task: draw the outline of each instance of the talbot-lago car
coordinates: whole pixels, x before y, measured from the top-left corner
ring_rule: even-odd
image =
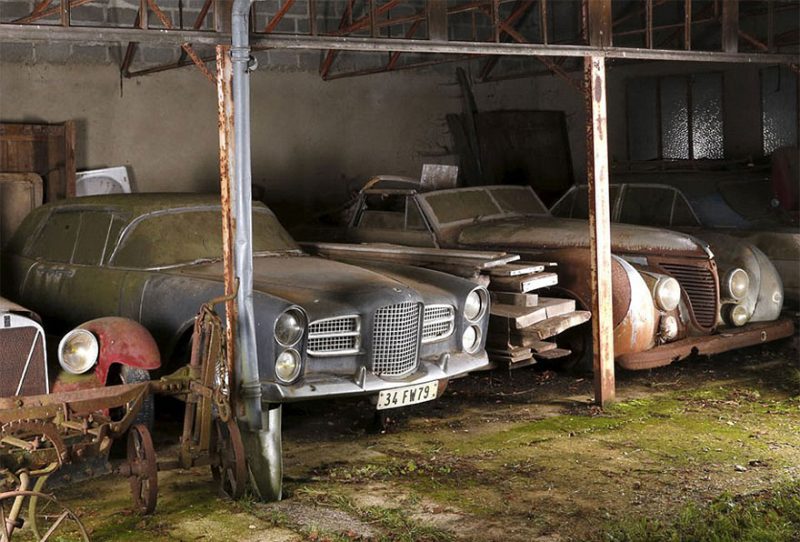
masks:
[[[415,179],[393,180],[388,183],[374,183],[362,192],[350,224],[344,229],[312,228],[297,231],[301,238],[311,240],[335,240],[355,242],[382,242],[450,248],[474,248],[511,251],[532,260],[544,258],[559,263],[559,289],[588,309],[591,300],[590,281],[589,233],[587,221],[552,217],[530,187],[512,186],[490,186],[421,192]],[[790,321],[764,322],[726,331],[725,335],[715,334],[721,307],[720,298],[728,294],[721,290],[716,263],[707,244],[689,235],[648,227],[614,224],[612,228],[612,263],[615,360],[625,369],[642,369],[665,365],[696,352],[710,354],[791,335],[793,327]],[[733,273],[736,280],[730,281],[736,296],[743,285],[738,282],[744,270]],[[582,350],[577,344],[572,350]]]
[[[95,388],[112,384],[141,382],[149,379],[149,371],[160,368],[160,358],[157,345],[145,328],[136,322],[119,317],[105,317],[86,322],[65,334],[58,344],[57,353],[58,365],[48,361],[48,351],[45,333],[38,315],[32,311],[0,297],[0,353],[2,360],[0,367],[0,397],[28,396]],[[149,423],[152,417],[152,402],[146,401],[138,416],[141,421]]]
[[[378,396],[377,409],[392,408],[437,398],[448,379],[488,366],[485,344],[489,297],[486,289],[468,281],[438,272],[401,266],[359,267],[310,256],[302,252],[270,211],[263,205],[253,206],[254,304],[259,372],[264,400],[273,403],[356,395]],[[223,292],[221,209],[218,196],[167,194],[139,194],[85,197],[53,203],[34,210],[21,225],[7,247],[3,279],[7,291],[48,318],[71,322],[109,313],[135,319],[152,332],[161,349],[163,359],[174,361],[189,342],[197,306]]]
[[[754,246],[769,259],[779,275],[783,286],[783,293],[777,287],[771,293],[779,293],[795,306],[800,306],[800,229],[776,204],[769,181],[758,179],[731,179],[731,174],[723,177],[728,180],[715,181],[715,175],[694,172],[638,175],[620,174],[614,178],[624,181],[612,188],[612,221],[638,224],[646,223],[689,233],[710,242],[713,250],[720,262],[722,254],[731,250],[737,253],[736,246]],[[586,186],[574,186],[551,208],[554,215],[577,218],[586,217]],[[671,181],[671,185],[640,181],[651,177]],[[712,236],[720,242],[712,242]]]
[[[754,245],[738,237],[702,229],[689,203],[680,192],[668,186],[647,184],[639,185],[611,184],[610,214],[612,222],[640,224],[647,223],[657,226],[690,232],[708,242],[718,264],[723,290],[721,324],[740,326],[748,322],[766,322],[776,320],[780,315],[783,306],[784,294],[781,278],[776,268],[766,255]],[[570,218],[588,219],[587,205],[588,195],[585,186],[573,186],[551,209],[552,215]],[[678,227],[691,222],[693,227]]]

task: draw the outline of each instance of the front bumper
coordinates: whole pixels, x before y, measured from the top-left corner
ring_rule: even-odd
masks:
[[[401,379],[386,379],[378,377],[367,370],[360,379],[359,375],[346,376],[342,375],[319,374],[307,376],[294,385],[287,386],[269,382],[262,383],[262,401],[273,403],[283,403],[328,398],[335,398],[374,395],[382,391],[437,380],[447,380],[462,376],[472,371],[483,370],[490,366],[485,350],[473,355],[464,353],[452,354],[445,354],[435,359],[422,359],[416,372]]]
[[[725,329],[717,333],[705,336],[688,338],[656,347],[646,351],[624,354],[616,358],[616,362],[624,369],[633,370],[641,370],[664,366],[687,357],[693,354],[711,355],[749,346],[760,344],[791,336],[794,332],[794,323],[787,318],[769,322],[748,324],[740,328],[732,329]]]

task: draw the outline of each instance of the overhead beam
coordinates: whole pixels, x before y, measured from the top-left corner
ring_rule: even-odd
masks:
[[[431,53],[473,55],[546,56],[582,57],[587,56],[628,59],[734,63],[797,63],[800,59],[799,54],[747,53],[735,53],[618,47],[606,47],[575,45],[554,45],[451,41],[447,42],[390,38],[361,38],[357,37],[253,34],[250,39],[254,49],[335,50],[374,52]],[[90,27],[74,27],[64,28],[59,26],[0,24],[0,41],[67,42],[78,42],[88,45],[113,44],[132,41],[154,45],[179,45],[186,43],[210,45],[225,44],[230,40],[230,34],[205,31]]]

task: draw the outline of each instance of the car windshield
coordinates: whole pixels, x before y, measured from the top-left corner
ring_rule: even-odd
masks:
[[[120,267],[143,268],[161,268],[222,259],[222,217],[220,208],[204,208],[200,209],[183,209],[152,214],[143,218],[125,233],[112,260],[112,265]],[[253,253],[259,255],[276,255],[300,250],[297,244],[268,209],[254,209],[252,226],[253,232]]]
[[[486,217],[496,217],[535,214],[548,214],[547,209],[529,187],[515,186],[494,186],[494,187],[447,190],[429,193],[422,195],[432,209],[437,221],[441,224],[445,224]]]

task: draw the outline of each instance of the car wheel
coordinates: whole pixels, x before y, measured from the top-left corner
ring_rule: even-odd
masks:
[[[282,409],[280,405],[271,405],[262,415],[264,429],[257,431],[252,431],[246,428],[241,431],[246,453],[250,482],[257,496],[263,501],[279,501],[282,497],[282,451],[281,428]]]
[[[569,329],[557,337],[557,342],[572,351],[570,355],[555,361],[559,370],[575,375],[585,375],[593,373],[593,350],[592,329],[589,323]]]
[[[145,397],[141,408],[132,423],[132,425],[140,424],[144,425],[151,431],[154,424],[154,398],[152,394],[148,393]],[[130,384],[146,382],[150,380],[149,374],[148,370],[122,365],[120,371],[120,379],[122,384]]]

